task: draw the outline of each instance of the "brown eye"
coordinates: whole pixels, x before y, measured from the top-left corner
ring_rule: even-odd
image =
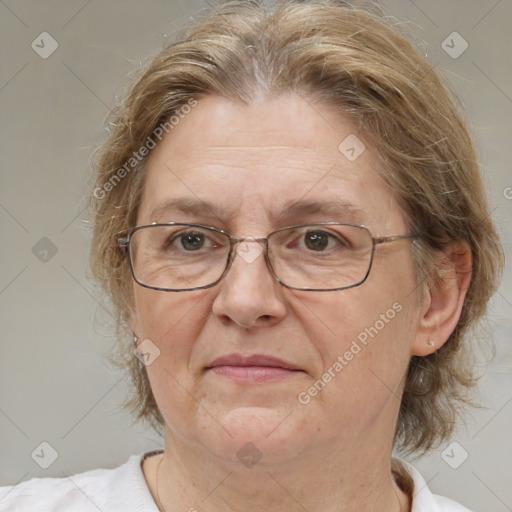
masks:
[[[316,230],[318,231],[309,231],[305,236],[305,243],[307,248],[314,251],[323,251],[327,247],[329,243],[329,239],[330,235],[324,231]]]

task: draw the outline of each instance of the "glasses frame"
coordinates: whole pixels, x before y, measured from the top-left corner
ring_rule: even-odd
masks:
[[[286,288],[305,291],[337,291],[357,287],[365,282],[371,271],[376,245],[393,242],[398,240],[420,238],[421,234],[414,233],[403,235],[397,235],[374,237],[367,226],[349,223],[333,222],[317,222],[293,225],[280,228],[268,233],[266,237],[261,238],[247,237],[237,237],[224,230],[211,226],[193,223],[168,222],[170,223],[155,223],[138,226],[116,233],[116,245],[124,251],[129,263],[132,276],[136,283],[146,288],[168,292],[184,292],[210,288],[219,283],[229,270],[234,260],[235,245],[245,241],[264,243],[265,247],[264,256],[268,268],[275,279]],[[363,278],[354,284],[335,288],[314,288],[294,287],[283,282],[276,274],[273,268],[268,255],[268,238],[274,234],[292,228],[299,228],[307,226],[328,226],[337,225],[357,227],[366,230],[372,241],[372,247],[368,269]],[[132,235],[136,232],[143,229],[164,226],[185,226],[196,227],[220,233],[228,237],[230,244],[230,248],[226,263],[226,267],[219,278],[211,284],[192,288],[180,289],[172,289],[152,286],[141,282],[136,278],[130,251],[130,243]]]

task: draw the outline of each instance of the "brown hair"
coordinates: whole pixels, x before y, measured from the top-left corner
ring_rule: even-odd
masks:
[[[412,246],[420,281],[431,283],[440,278],[435,265],[436,255],[450,240],[466,241],[472,252],[472,277],[459,322],[446,344],[433,355],[411,359],[397,425],[395,445],[406,451],[424,452],[451,435],[461,405],[468,401],[468,392],[476,381],[468,332],[485,312],[488,301],[495,289],[502,266],[502,249],[490,216],[474,145],[457,100],[441,76],[394,24],[373,9],[356,7],[340,1],[225,1],[206,16],[191,23],[145,67],[119,106],[108,117],[109,137],[97,151],[90,206],[94,231],[91,252],[91,270],[112,302],[117,328],[116,364],[129,369],[134,392],[125,404],[139,419],[144,418],[160,433],[164,422],[153,396],[144,365],[134,356],[127,342],[129,310],[133,300],[132,279],[123,253],[114,245],[114,233],[135,225],[142,190],[146,156],[141,157],[141,148],[155,142],[162,127],[172,131],[172,118],[205,95],[215,95],[246,104],[258,97],[270,98],[283,93],[295,93],[329,105],[350,119],[381,159],[383,173],[405,214],[411,230],[425,235]]]

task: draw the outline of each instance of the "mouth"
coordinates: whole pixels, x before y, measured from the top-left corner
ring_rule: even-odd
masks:
[[[273,382],[291,377],[303,372],[300,368],[289,362],[270,356],[261,355],[257,354],[246,357],[239,354],[232,354],[213,360],[205,369],[217,375],[229,378],[239,382],[254,383]]]

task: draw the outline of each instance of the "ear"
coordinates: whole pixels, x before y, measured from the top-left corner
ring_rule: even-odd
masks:
[[[470,282],[472,259],[469,245],[464,242],[458,241],[449,243],[440,253],[438,264],[441,270],[439,278],[434,281],[430,288],[426,290],[422,302],[421,318],[419,320],[419,327],[411,351],[411,355],[426,356],[441,348],[454,330],[459,320],[463,305]]]

